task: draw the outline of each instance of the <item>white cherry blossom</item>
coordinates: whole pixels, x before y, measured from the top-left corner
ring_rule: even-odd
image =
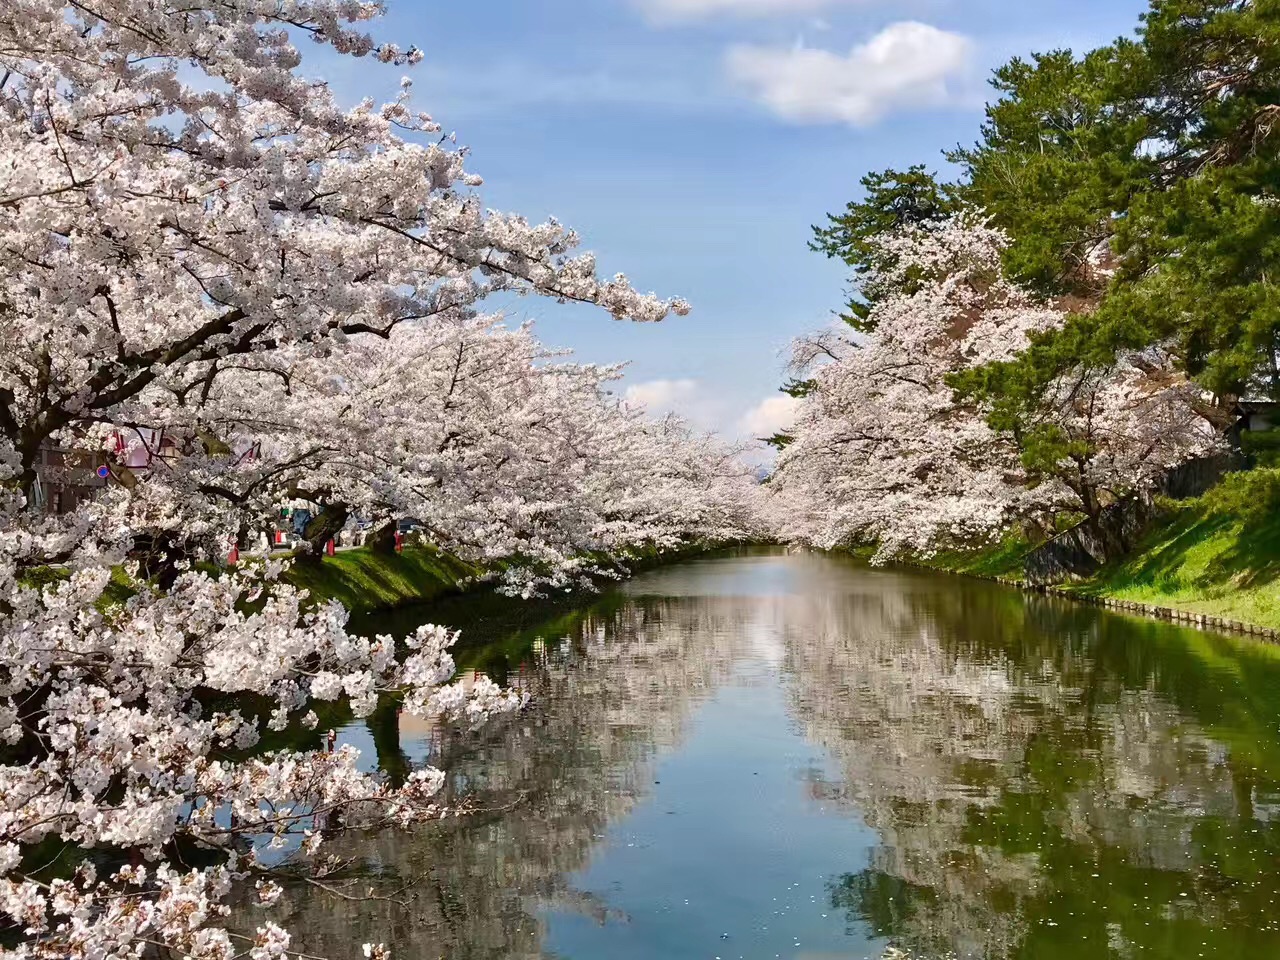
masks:
[[[569,228],[484,209],[467,158],[411,100],[409,81],[391,102],[345,107],[306,73],[296,41],[323,43],[339,54],[411,65],[422,53],[376,42],[363,31],[383,5],[353,0],[9,1],[0,5],[0,752],[0,950],[2,960],[121,960],[156,954],[215,960],[285,957],[289,933],[268,918],[248,941],[223,923],[236,890],[270,911],[284,871],[329,871],[324,844],[338,831],[409,826],[443,816],[441,771],[419,768],[400,787],[364,770],[353,747],[336,747],[318,726],[337,700],[362,717],[392,697],[406,710],[471,728],[519,708],[520,698],[485,679],[454,681],[451,630],[428,626],[407,637],[362,637],[347,630],[347,611],[289,585],[282,562],[258,556],[217,571],[230,546],[264,528],[285,502],[309,496],[333,517],[420,518],[435,545],[505,571],[504,588],[520,594],[573,585],[642,551],[754,534],[758,490],[732,449],[671,420],[652,422],[611,395],[618,368],[574,364],[483,309],[491,294],[532,294],[597,306],[615,318],[655,322],[688,306],[634,290],[624,277],[602,277]],[[65,474],[106,466],[111,480],[93,499],[58,517],[39,509],[37,464],[52,450]],[[40,852],[45,841],[93,855],[100,865],[48,872]],[[296,748],[262,749],[264,731],[286,734]]]
[[[812,382],[788,446],[780,456],[770,509],[783,536],[827,547],[875,543],[880,560],[904,554],[927,556],[943,547],[970,547],[990,542],[1021,520],[1044,520],[1058,513],[1096,514],[1105,504],[1154,485],[1169,468],[1217,449],[1221,440],[1197,411],[1201,394],[1158,349],[1122,356],[1108,369],[1079,372],[1056,383],[1045,406],[1044,420],[1085,452],[1047,478],[1029,474],[1013,436],[991,429],[982,409],[957,402],[946,376],[991,362],[1010,359],[1029,345],[1029,335],[1061,326],[1067,315],[1055,305],[1042,303],[1002,275],[1001,254],[1009,240],[971,211],[941,224],[908,228],[882,237],[892,268],[865,281],[875,300],[869,319],[875,333],[861,339],[829,329],[799,342],[793,351],[796,371]]]

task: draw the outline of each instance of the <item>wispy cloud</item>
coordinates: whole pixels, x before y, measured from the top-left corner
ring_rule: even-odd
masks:
[[[642,383],[633,384],[627,388],[626,399],[643,407],[653,416],[661,416],[665,413],[674,413],[700,430],[713,430],[725,436],[735,435],[733,420],[733,404],[724,394],[708,388],[701,380],[684,379],[680,380],[646,380]]]
[[[627,388],[625,395],[627,400],[645,408],[651,413],[657,415],[672,413],[688,416],[688,409],[699,402],[700,385],[696,379],[681,379],[667,380],[663,379],[633,384]]]
[[[909,20],[893,24],[844,55],[826,50],[799,46],[789,48],[740,45],[728,50],[724,68],[732,80],[781,118],[798,123],[845,123],[855,126],[868,126],[894,112],[962,102],[958,86],[970,70],[974,45],[968,37]]]
[[[434,106],[441,103],[450,113],[487,114],[536,107],[653,107],[683,112],[712,109],[729,101],[725,94],[706,85],[705,74],[709,71],[697,61],[669,63],[664,67],[634,63],[620,55],[604,65],[578,64],[568,68],[551,69],[544,65],[510,59],[464,70],[445,64],[426,65],[418,71],[419,87]]]
[[[784,394],[774,392],[743,412],[744,405],[696,378],[650,380],[627,387],[625,398],[632,403],[644,407],[652,415],[658,416],[673,413],[687,420],[696,428],[714,431],[733,441],[750,441],[764,439],[793,426],[802,401]],[[753,462],[766,462],[772,456],[761,446],[749,459]]]
[[[734,401],[722,391],[713,390],[701,380],[686,378],[682,379],[662,379],[640,382],[629,386],[625,393],[626,399],[634,404],[642,406],[652,415],[660,416],[671,412],[686,420],[697,429],[713,431],[730,438],[738,438],[742,424],[737,422],[741,404],[735,406]]]

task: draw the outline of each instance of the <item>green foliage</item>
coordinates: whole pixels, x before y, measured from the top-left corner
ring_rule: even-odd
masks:
[[[782,392],[795,398],[802,398],[809,395],[816,388],[816,381],[812,379],[806,379],[802,380],[793,378],[788,380],[781,389]]]
[[[1073,437],[1055,423],[1040,423],[1023,430],[1021,446],[1021,459],[1031,483],[1035,485],[1055,476],[1070,481],[1070,464],[1086,464],[1092,454],[1090,443],[1083,438]],[[1092,509],[1099,505],[1089,501],[1085,506]]]
[[[1066,330],[1052,349],[1055,363],[1046,368],[1044,351],[1012,379],[1034,384],[1082,365],[1107,363],[1114,350],[1170,341],[1187,371],[1220,397],[1257,393],[1280,397],[1280,299],[1271,280],[1280,270],[1280,5],[1274,0],[1153,0],[1137,42],[1120,41],[1077,60],[1065,51],[1012,62],[996,72],[995,86],[1003,98],[990,108],[980,143],[950,155],[967,169],[963,198],[985,208],[1014,238],[1006,263],[1012,275],[1048,293],[1084,294],[1083,308],[1095,306],[1105,287],[1083,267],[1090,251],[1114,236],[1115,274],[1090,326],[1098,343]]]
[[[961,401],[977,404],[986,409],[991,427],[1012,436],[1019,445],[1024,465],[1035,483],[1053,475],[1075,487],[1070,465],[1087,460],[1092,453],[1088,441],[1067,436],[1056,424],[1056,411],[1051,404],[1052,388],[1064,377],[1086,378],[1112,367],[1120,351],[1145,346],[1149,335],[1133,313],[1124,308],[1129,295],[1117,295],[1093,313],[1071,315],[1060,329],[1032,335],[1029,348],[1013,360],[988,364],[951,375],[946,380]],[[1080,488],[1082,499],[1089,500],[1091,492]]]
[[[988,108],[980,142],[969,148],[956,148],[947,158],[965,169],[960,197],[989,214],[1014,240],[1005,257],[1009,276],[1046,293],[1097,292],[1098,280],[1084,269],[1092,252],[1110,241],[1114,214],[1125,209],[1132,196],[1150,187],[1156,173],[1154,158],[1141,155],[1137,149],[1146,137],[1147,119],[1119,88],[1128,83],[1137,53],[1132,43],[1120,42],[1077,59],[1066,49],[1013,60],[996,71],[992,83],[1000,98]]]
[[[1229,518],[1241,526],[1261,526],[1280,519],[1280,469],[1264,468],[1256,470],[1231,474],[1201,498],[1200,505],[1203,512],[1207,515]]]
[[[1244,453],[1250,458],[1252,462],[1261,467],[1273,468],[1280,467],[1280,431],[1274,430],[1265,432],[1247,431],[1241,436],[1241,446]]]
[[[1015,359],[970,370],[948,379],[959,400],[986,409],[991,426],[1016,440],[1034,482],[1051,475],[1072,483],[1073,467],[1091,452],[1054,427],[1060,384],[1106,375],[1120,355],[1158,345],[1171,352],[1176,365],[1212,393],[1221,412],[1241,396],[1280,398],[1280,138],[1280,0],[1152,0],[1134,39],[1122,39],[1081,56],[1062,49],[1013,59],[993,74],[994,97],[976,143],[946,154],[962,170],[958,185],[942,184],[922,166],[864,177],[864,196],[815,232],[814,248],[849,264],[859,285],[846,319],[863,332],[877,292],[865,280],[884,266],[876,236],[908,224],[935,222],[966,206],[980,208],[1011,237],[1003,262],[1008,275],[1071,314],[1062,328],[1033,337],[1030,347]],[[1280,464],[1280,450],[1257,450],[1258,463]]]
[[[855,294],[848,305],[844,321],[862,332],[870,332],[872,328],[867,322],[875,292],[866,290],[862,282],[867,276],[889,266],[876,240],[886,234],[908,226],[941,222],[958,212],[961,206],[953,186],[941,183],[921,164],[902,172],[891,170],[867,175],[860,180],[865,193],[863,199],[849,203],[842,214],[828,216],[828,226],[815,228],[811,248],[832,258],[841,260],[851,267],[854,275]]]
[[[1280,195],[1280,167],[1273,163],[1264,172],[1256,159],[1245,168],[1209,170],[1135,206],[1119,237],[1133,261],[1132,295],[1127,299],[1134,317],[1154,339],[1172,338],[1188,372],[1219,396],[1280,395],[1280,379],[1276,367],[1276,352],[1280,344],[1280,297],[1270,281],[1280,267]]]

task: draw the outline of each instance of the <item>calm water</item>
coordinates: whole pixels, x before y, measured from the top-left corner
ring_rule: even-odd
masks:
[[[388,720],[344,732],[393,773],[428,758],[451,764],[454,791],[477,806],[473,816],[440,829],[351,840],[342,851],[366,864],[351,893],[373,889],[386,900],[358,903],[321,893],[293,893],[288,909],[299,949],[330,956],[352,956],[363,940],[387,941],[401,958],[562,958],[568,960],[878,959],[890,945],[925,958],[1272,958],[1280,949],[1280,651],[947,577],[887,571],[818,556],[751,555],[689,563],[640,577],[586,607],[541,610],[541,625],[459,606],[434,612],[469,625],[470,659],[531,693],[535,703],[525,715],[479,742]]]

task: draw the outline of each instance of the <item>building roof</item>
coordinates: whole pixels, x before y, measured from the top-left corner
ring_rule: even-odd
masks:
[[[1273,413],[1280,410],[1280,402],[1260,400],[1242,400],[1236,403],[1236,410],[1241,414],[1262,413]]]

